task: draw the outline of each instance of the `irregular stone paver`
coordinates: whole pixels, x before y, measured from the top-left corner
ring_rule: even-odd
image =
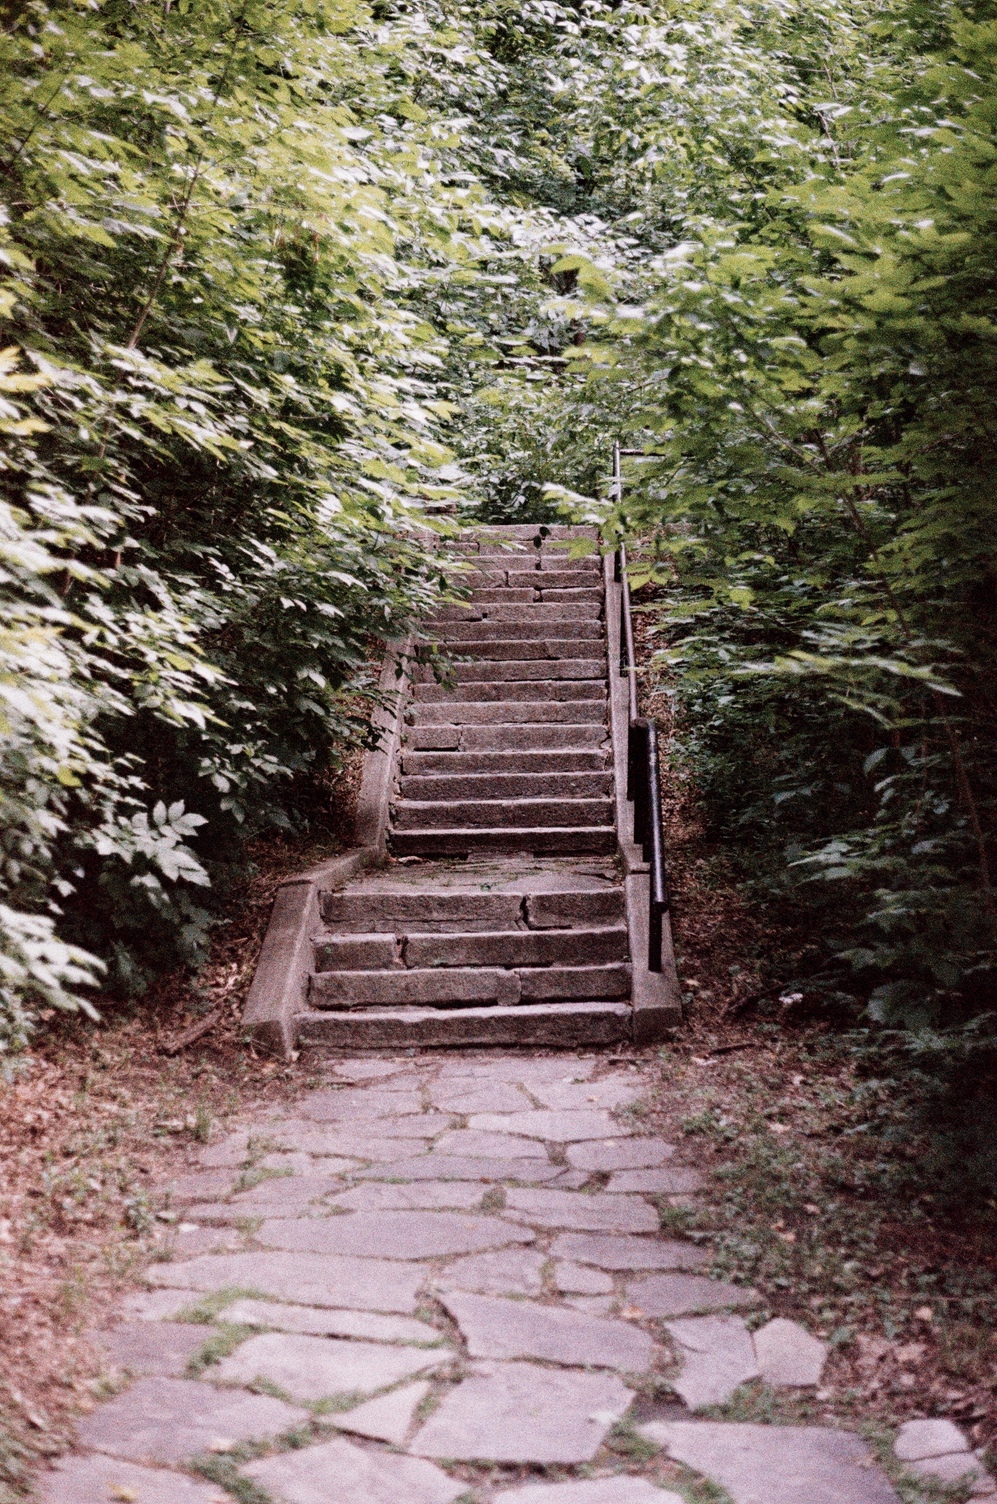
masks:
[[[554,1269],[554,1282],[557,1289],[563,1293],[587,1295],[603,1295],[611,1293],[613,1289],[612,1279],[604,1271],[567,1262],[558,1262]]]
[[[432,1350],[401,1347],[296,1334],[268,1333],[248,1339],[214,1369],[210,1376],[224,1382],[250,1384],[259,1377],[275,1385],[295,1399],[309,1401],[356,1393],[369,1394],[439,1364],[442,1355]]]
[[[362,1059],[353,1061],[340,1061],[332,1064],[331,1070],[334,1075],[349,1082],[357,1082],[377,1078],[395,1076],[405,1071],[405,1085],[407,1090],[409,1074],[412,1070],[412,1062],[408,1060],[394,1060]]]
[[[797,1323],[783,1318],[775,1318],[754,1333],[754,1345],[759,1371],[764,1380],[775,1387],[810,1387],[819,1385],[827,1355],[827,1346]]]
[[[690,1409],[725,1404],[741,1384],[760,1376],[751,1336],[741,1318],[728,1316],[708,1316],[668,1322],[665,1326],[679,1348],[683,1362],[680,1374],[673,1381],[673,1387]]]
[[[138,1504],[225,1504],[228,1498],[217,1486],[159,1469],[151,1469],[121,1460],[103,1456],[62,1458],[38,1480],[42,1504],[100,1504],[107,1500],[128,1500]]]
[[[365,1450],[340,1438],[323,1444],[246,1465],[242,1471],[283,1504],[391,1504],[451,1504],[467,1487],[428,1462],[378,1451]]]
[[[174,1178],[169,1181],[164,1188],[166,1196],[172,1203],[183,1204],[199,1201],[212,1201],[229,1195],[238,1180],[238,1175],[230,1170],[205,1170]]]
[[[970,1487],[972,1496],[993,1499],[995,1495],[995,1484],[991,1476],[971,1453],[962,1452],[904,1463],[905,1469],[922,1478],[947,1486],[959,1483]]]
[[[646,1438],[666,1448],[671,1457],[702,1474],[728,1491],[735,1504],[842,1504],[897,1504],[896,1494],[874,1462],[867,1443],[852,1433],[822,1428],[700,1422],[650,1422],[639,1429]]]
[[[589,1110],[593,1107],[615,1109],[632,1104],[640,1096],[640,1089],[630,1077],[608,1076],[594,1082],[538,1082],[528,1089],[545,1107],[556,1109],[574,1109]]]
[[[314,1156],[331,1157],[336,1160],[338,1170],[340,1161],[386,1161],[421,1154],[428,1145],[429,1134],[425,1140],[405,1137],[391,1138],[384,1133],[382,1124],[378,1124],[379,1131],[377,1136],[358,1133],[336,1132],[320,1128],[317,1124],[301,1123],[282,1126],[279,1132],[275,1129],[272,1135],[274,1141],[289,1149],[308,1153]]]
[[[381,1259],[353,1259],[307,1254],[249,1252],[238,1254],[199,1257],[183,1263],[153,1265],[145,1275],[154,1284],[199,1291],[244,1290],[310,1305],[410,1313],[416,1308],[416,1293],[423,1277],[421,1271]]]
[[[410,1115],[386,1118],[378,1122],[377,1127],[383,1126],[384,1132],[393,1139],[435,1137],[453,1127],[453,1116],[436,1114],[422,1113]]]
[[[529,1086],[529,1082],[554,1081],[571,1082],[586,1079],[594,1072],[597,1061],[593,1058],[584,1059],[570,1056],[566,1057],[549,1058],[509,1058],[477,1063],[464,1060],[445,1061],[439,1072],[438,1080],[462,1079],[521,1082]]]
[[[631,1127],[614,1121],[608,1112],[596,1110],[546,1110],[540,1109],[503,1115],[487,1114],[474,1115],[468,1119],[469,1128],[487,1133],[510,1133],[559,1143],[627,1136],[634,1131]]]
[[[166,1463],[183,1462],[201,1453],[221,1450],[237,1443],[271,1438],[304,1424],[310,1417],[308,1411],[271,1397],[217,1389],[207,1384],[181,1379],[150,1377],[143,1378],[78,1423],[78,1434],[83,1444],[112,1455],[142,1462]]]
[[[245,1247],[247,1237],[241,1232],[230,1228],[204,1227],[197,1224],[184,1223],[172,1230],[163,1240],[163,1251],[172,1260],[183,1260],[210,1253],[238,1252]]]
[[[665,1168],[633,1169],[614,1173],[605,1189],[609,1193],[641,1192],[647,1194],[685,1194],[701,1190],[705,1182],[698,1171],[682,1167]]]
[[[372,1258],[387,1255],[396,1260],[418,1259],[479,1251],[516,1242],[531,1242],[535,1234],[496,1217],[440,1212],[376,1212],[351,1214],[322,1221],[313,1219],[266,1222],[256,1235],[259,1242],[271,1247]]]
[[[136,1320],[151,1322],[169,1320],[196,1305],[199,1297],[187,1290],[164,1289],[160,1290],[132,1292],[122,1301],[122,1310],[125,1315]]]
[[[98,1334],[96,1340],[113,1365],[134,1375],[181,1376],[193,1356],[214,1333],[212,1327],[142,1320],[121,1325]]]
[[[626,1169],[659,1166],[672,1158],[675,1152],[674,1146],[652,1138],[634,1137],[613,1142],[583,1142],[569,1145],[566,1151],[568,1162],[572,1167],[593,1172],[609,1172]]]
[[[615,1296],[570,1295],[565,1298],[566,1304],[588,1315],[599,1316],[608,1316],[613,1313],[615,1302]]]
[[[403,1184],[368,1182],[336,1195],[330,1201],[330,1207],[360,1211],[389,1210],[450,1209],[468,1210],[477,1206],[485,1192],[485,1187],[469,1182],[452,1181],[446,1182],[428,1181]]]
[[[479,1368],[449,1392],[409,1446],[416,1455],[503,1462],[578,1463],[591,1460],[611,1428],[628,1408],[634,1395],[615,1374],[548,1370],[527,1363],[494,1363]]]
[[[450,1263],[436,1281],[436,1288],[443,1290],[465,1290],[483,1293],[536,1295],[542,1292],[542,1271],[546,1261],[544,1255],[529,1249],[516,1248],[471,1256]]]
[[[435,1152],[414,1159],[377,1166],[360,1172],[357,1179],[404,1180],[414,1181],[420,1179],[491,1181],[517,1180],[530,1183],[554,1180],[563,1173],[561,1166],[550,1163],[546,1157],[524,1158],[467,1157]]]
[[[458,1129],[443,1134],[434,1145],[434,1154],[494,1158],[534,1158],[538,1160],[547,1160],[547,1155],[543,1145],[528,1137],[518,1137],[503,1133],[484,1132],[468,1129]]]
[[[565,1233],[557,1238],[551,1250],[553,1257],[594,1264],[607,1270],[684,1269],[700,1267],[706,1260],[706,1252],[692,1244],[667,1239],[573,1233]]]
[[[961,1430],[954,1422],[944,1419],[923,1419],[909,1421],[900,1426],[893,1450],[897,1458],[902,1461],[920,1460],[933,1457],[969,1451],[968,1444]]]
[[[192,1214],[203,1221],[236,1222],[262,1217],[278,1218],[299,1216],[316,1212],[321,1214],[320,1199],[333,1191],[343,1188],[339,1177],[324,1175],[269,1178],[251,1189],[235,1196],[229,1202],[200,1204],[192,1209]]]
[[[757,1305],[761,1297],[751,1288],[738,1287],[728,1283],[696,1275],[670,1274],[658,1274],[627,1283],[628,1303],[650,1317],[680,1316]]]
[[[249,1143],[251,1135],[249,1130],[240,1130],[227,1136],[214,1145],[210,1145],[198,1154],[198,1163],[205,1168],[221,1168],[242,1166],[246,1161],[249,1151]]]
[[[652,1365],[656,1351],[654,1342],[646,1333],[626,1323],[586,1315],[577,1311],[520,1300],[508,1300],[462,1292],[445,1292],[441,1297],[442,1303],[458,1323],[472,1358],[534,1358],[567,1365],[615,1368],[627,1372],[643,1372]]]
[[[494,1495],[495,1504],[685,1504],[680,1496],[670,1491],[663,1491],[644,1478],[620,1475],[613,1477],[551,1484],[537,1483],[500,1491]]]
[[[358,1338],[373,1341],[422,1345],[437,1345],[443,1341],[442,1333],[427,1323],[403,1317],[382,1315],[370,1312],[324,1310],[319,1308],[289,1305],[250,1299],[239,1299],[225,1308],[219,1319],[231,1324],[272,1328],[277,1330],[310,1335]]]
[[[416,1410],[432,1387],[428,1382],[422,1381],[401,1388],[366,1402],[345,1413],[334,1414],[328,1417],[330,1423],[340,1429],[370,1438],[401,1446],[412,1427]]]
[[[340,1089],[322,1090],[309,1094],[297,1104],[297,1110],[304,1116],[319,1122],[337,1122],[421,1112],[423,1104],[419,1093],[415,1091],[384,1093],[373,1087],[366,1090]]]
[[[597,1194],[581,1194],[553,1189],[512,1188],[506,1194],[506,1216],[541,1226],[630,1233],[657,1231],[660,1218],[654,1209],[639,1198],[610,1197]]]
[[[475,1083],[460,1081],[443,1083],[429,1090],[432,1100],[438,1108],[462,1115],[486,1112],[510,1112],[527,1109],[532,1105],[529,1100],[517,1086],[503,1082],[493,1083]]]
[[[338,1175],[350,1170],[355,1166],[353,1161],[344,1160],[339,1162],[326,1158],[319,1162],[304,1151],[275,1151],[266,1155],[254,1165],[254,1169],[270,1169],[286,1175],[304,1175],[321,1172],[330,1175]]]

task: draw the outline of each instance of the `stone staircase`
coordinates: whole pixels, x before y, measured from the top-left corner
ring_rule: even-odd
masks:
[[[540,543],[536,527],[509,527],[471,535],[463,549],[472,567],[468,604],[444,608],[431,633],[453,664],[443,684],[422,668],[407,692],[402,739],[394,764],[386,869],[317,895],[324,930],[313,938],[307,1010],[296,1019],[300,1044],[344,1048],[434,1044],[607,1042],[629,1036],[631,1025],[631,941],[618,851],[617,806],[609,715],[604,567],[597,552],[580,553],[575,542],[589,530],[553,527]]]

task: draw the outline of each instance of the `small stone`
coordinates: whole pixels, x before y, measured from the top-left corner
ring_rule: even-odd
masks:
[[[740,1385],[760,1375],[750,1333],[741,1317],[709,1316],[667,1322],[667,1330],[679,1346],[683,1360],[680,1374],[673,1382],[673,1387],[690,1409],[725,1404]]]
[[[536,1295],[542,1292],[542,1272],[545,1262],[544,1255],[529,1249],[516,1248],[471,1256],[449,1263],[435,1283],[439,1290],[465,1290],[483,1293]]]
[[[121,1309],[125,1315],[139,1321],[154,1322],[168,1320],[197,1305],[197,1297],[185,1290],[165,1289],[161,1290],[133,1292],[127,1295],[122,1302]]]
[[[302,1304],[404,1313],[413,1312],[424,1272],[382,1259],[354,1259],[305,1254],[247,1252],[238,1254],[199,1257],[183,1263],[153,1265],[146,1272],[147,1281],[158,1285],[202,1291],[242,1289]]]
[[[554,1285],[561,1293],[587,1295],[603,1295],[611,1293],[613,1289],[613,1282],[609,1275],[600,1270],[567,1262],[558,1262],[554,1269]]]
[[[823,1428],[739,1423],[685,1422],[651,1422],[639,1428],[643,1437],[665,1448],[671,1458],[700,1473],[727,1492],[735,1504],[833,1504],[898,1504],[897,1496],[872,1457],[867,1443],[852,1433]]]
[[[372,1393],[439,1364],[442,1356],[429,1350],[332,1339],[306,1335],[268,1333],[248,1339],[218,1365],[211,1375],[226,1383],[251,1384],[257,1379],[264,1379],[299,1400],[307,1402],[359,1393]]]
[[[703,1188],[704,1178],[695,1170],[682,1167],[667,1167],[665,1168],[635,1169],[614,1173],[605,1189],[607,1193],[615,1194],[627,1192],[638,1192],[646,1194],[682,1194],[695,1192]]]
[[[968,1443],[959,1427],[951,1421],[944,1419],[925,1419],[909,1421],[900,1426],[893,1450],[898,1460],[905,1461],[917,1460],[961,1452],[969,1452]]]
[[[776,1387],[811,1387],[819,1385],[827,1355],[827,1346],[795,1322],[782,1318],[775,1318],[754,1333],[754,1345],[759,1372],[766,1382]]]
[[[463,1482],[451,1478],[430,1463],[414,1458],[363,1449],[340,1438],[326,1443],[283,1454],[244,1466],[242,1471],[268,1491],[281,1504],[389,1504],[450,1504],[467,1490]]]
[[[495,1504],[683,1504],[683,1500],[675,1492],[661,1490],[646,1479],[631,1475],[558,1483],[533,1483],[499,1492],[494,1496]]]
[[[95,1334],[95,1340],[114,1366],[135,1375],[181,1376],[193,1356],[213,1334],[212,1327],[140,1320],[135,1322],[123,1323],[112,1329]]]
[[[629,1233],[657,1231],[660,1218],[655,1210],[641,1199],[579,1193],[554,1189],[512,1188],[506,1195],[506,1216],[540,1226]]]
[[[282,1220],[265,1223],[256,1235],[259,1242],[271,1247],[373,1258],[389,1253],[394,1260],[411,1260],[474,1252],[514,1243],[533,1241],[533,1232],[495,1217],[441,1212],[372,1212],[325,1219]]]
[[[578,1463],[590,1461],[615,1423],[629,1407],[634,1395],[615,1374],[543,1369],[529,1363],[494,1363],[482,1368],[451,1389],[409,1446],[416,1455],[515,1463]]]
[[[562,1167],[551,1164],[546,1157],[524,1158],[467,1157],[435,1152],[409,1160],[385,1164],[362,1171],[357,1176],[357,1180],[465,1180],[489,1182],[516,1180],[528,1183],[542,1183],[556,1179],[562,1172]],[[529,1142],[524,1140],[510,1140],[510,1144]]]
[[[83,1444],[114,1456],[152,1463],[180,1463],[207,1451],[221,1438],[237,1442],[259,1441],[298,1427],[310,1419],[309,1411],[270,1397],[216,1389],[207,1384],[181,1379],[145,1377],[78,1422],[78,1434]]]
[[[655,1343],[646,1333],[628,1324],[590,1316],[561,1307],[540,1305],[520,1300],[505,1300],[461,1292],[449,1292],[441,1296],[444,1305],[458,1323],[472,1357],[501,1358],[532,1358],[569,1365],[613,1368],[628,1372],[642,1372],[649,1368],[655,1356]]]
[[[615,1123],[607,1111],[561,1110],[545,1110],[523,1111],[502,1116],[489,1114],[475,1115],[469,1119],[469,1129],[487,1133],[510,1133],[559,1143],[627,1136],[633,1132],[632,1128]]]
[[[325,1310],[319,1308],[281,1304],[241,1298],[225,1308],[221,1319],[231,1324],[261,1327],[308,1335],[356,1338],[372,1341],[421,1345],[437,1345],[443,1341],[443,1336],[437,1329],[423,1322],[403,1317],[382,1315],[369,1312]]]
[[[592,1172],[609,1172],[621,1170],[659,1166],[672,1158],[676,1152],[674,1146],[654,1138],[631,1138],[609,1142],[584,1142],[570,1145],[566,1151],[569,1165]]]
[[[345,1413],[333,1414],[327,1418],[336,1428],[401,1447],[412,1426],[416,1410],[431,1389],[429,1382],[423,1381],[396,1390],[368,1401]]]
[[[582,1233],[565,1233],[557,1238],[551,1251],[553,1257],[593,1264],[608,1270],[671,1269],[697,1268],[706,1262],[707,1254],[695,1245],[675,1240],[620,1236],[616,1237]]]
[[[670,1274],[659,1274],[628,1283],[627,1292],[629,1303],[648,1317],[682,1316],[725,1309],[757,1305],[761,1299],[756,1291],[696,1275]]]
[[[479,1204],[485,1192],[484,1186],[458,1181],[426,1181],[409,1184],[401,1184],[368,1182],[336,1196],[330,1203],[333,1207],[356,1211],[434,1209],[471,1209]]]
[[[458,1129],[443,1134],[434,1146],[434,1154],[492,1158],[533,1158],[546,1162],[548,1157],[543,1145],[527,1137],[516,1137],[506,1133],[483,1132],[466,1129]]]
[[[96,1504],[100,1501],[133,1500],[135,1504],[222,1504],[217,1486],[194,1480],[175,1472],[149,1468],[104,1456],[64,1457],[38,1479],[42,1504]]]

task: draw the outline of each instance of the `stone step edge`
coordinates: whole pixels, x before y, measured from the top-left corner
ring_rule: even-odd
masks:
[[[630,1003],[605,1001],[441,1009],[419,1008],[340,1012],[331,1010],[299,1012],[294,1019],[299,1046],[336,1049],[447,1048],[480,1045],[522,1045],[571,1049],[580,1045],[616,1043],[631,1039],[633,1026]]]

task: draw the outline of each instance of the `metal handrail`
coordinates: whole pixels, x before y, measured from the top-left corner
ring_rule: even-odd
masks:
[[[670,906],[664,855],[664,837],[661,804],[657,725],[655,721],[639,715],[636,679],[637,671],[625,544],[621,543],[616,551],[613,576],[620,584],[620,649],[619,674],[628,679],[628,742],[626,799],[634,806],[633,828],[634,842],[642,846],[643,856],[649,867],[649,940],[648,971],[661,973],[662,969],[662,941],[663,919]],[[613,490],[617,504],[622,498],[621,450],[618,441],[614,446]]]

